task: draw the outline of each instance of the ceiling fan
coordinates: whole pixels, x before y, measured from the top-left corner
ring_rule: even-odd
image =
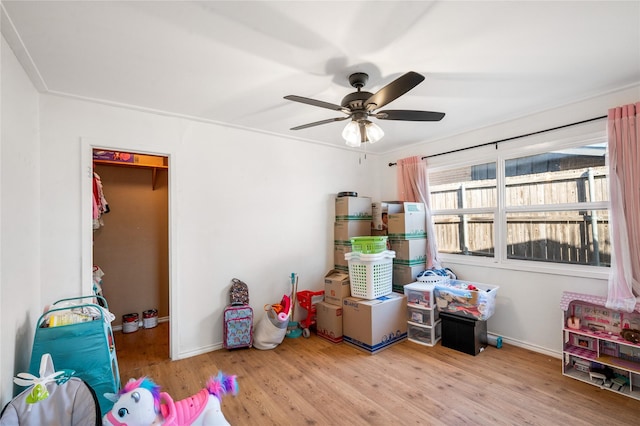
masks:
[[[428,111],[406,110],[392,110],[376,111],[409,91],[422,82],[426,77],[411,71],[401,76],[378,91],[374,94],[361,90],[366,84],[368,80],[368,74],[360,72],[354,73],[349,76],[349,84],[358,90],[349,94],[344,97],[339,105],[304,97],[293,95],[284,96],[285,99],[342,112],[345,116],[327,119],[294,127],[290,130],[298,130],[324,124],[351,119],[343,131],[342,135],[348,146],[357,147],[366,142],[374,143],[384,136],[382,129],[370,120],[371,117],[383,120],[422,121],[440,121],[446,113]]]

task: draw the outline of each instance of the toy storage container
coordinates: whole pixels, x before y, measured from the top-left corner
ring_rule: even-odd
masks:
[[[479,320],[486,320],[494,314],[498,286],[458,280],[452,280],[446,284],[435,284],[435,300],[437,307],[440,312],[445,312],[467,318]]]
[[[344,258],[348,261],[351,293],[351,296],[367,299],[374,299],[392,293],[393,263],[393,258],[396,256],[394,251],[387,250],[376,254],[367,254],[356,252],[346,253]]]
[[[414,282],[404,286],[404,293],[407,297],[407,316],[408,338],[411,341],[426,346],[434,346],[441,338],[441,322],[434,298],[435,286],[424,282]]]
[[[75,376],[87,382],[95,392],[102,412],[106,414],[112,407],[114,403],[104,396],[105,393],[117,393],[120,389],[120,377],[112,328],[104,313],[109,311],[106,300],[100,296],[81,296],[81,297],[62,299],[54,303],[51,308],[40,317],[36,327],[29,370],[31,374],[38,375],[42,354],[49,353],[56,369],[60,370],[64,369],[75,370]],[[95,299],[101,302],[104,308],[94,302]],[[90,299],[90,303],[83,303],[85,299]]]

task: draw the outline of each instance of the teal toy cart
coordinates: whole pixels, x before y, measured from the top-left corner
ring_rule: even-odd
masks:
[[[106,300],[100,296],[84,296],[59,300],[46,312],[38,320],[31,357],[29,372],[34,375],[38,374],[42,355],[46,353],[50,354],[56,369],[60,370],[64,369],[75,370],[75,376],[87,382],[96,393],[102,414],[108,412],[114,403],[104,397],[104,393],[117,393],[120,388],[120,379],[114,338],[110,323],[105,317],[105,312],[102,307],[94,303],[83,303],[84,299],[99,300],[107,311],[108,307]]]

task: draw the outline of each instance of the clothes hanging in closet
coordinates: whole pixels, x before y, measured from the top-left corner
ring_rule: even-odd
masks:
[[[102,183],[99,175],[94,172],[93,175],[93,228],[94,230],[98,229],[102,226],[104,226],[104,223],[102,219],[102,215],[110,212],[107,200],[106,200],[104,195]]]

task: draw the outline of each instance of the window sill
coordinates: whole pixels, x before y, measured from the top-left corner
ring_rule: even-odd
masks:
[[[610,268],[606,267],[584,266],[580,265],[553,263],[547,263],[531,261],[509,260],[500,261],[494,258],[476,257],[448,254],[440,254],[440,258],[445,266],[452,264],[485,267],[489,268],[528,272],[562,276],[581,277],[586,278],[608,280],[610,271]]]

